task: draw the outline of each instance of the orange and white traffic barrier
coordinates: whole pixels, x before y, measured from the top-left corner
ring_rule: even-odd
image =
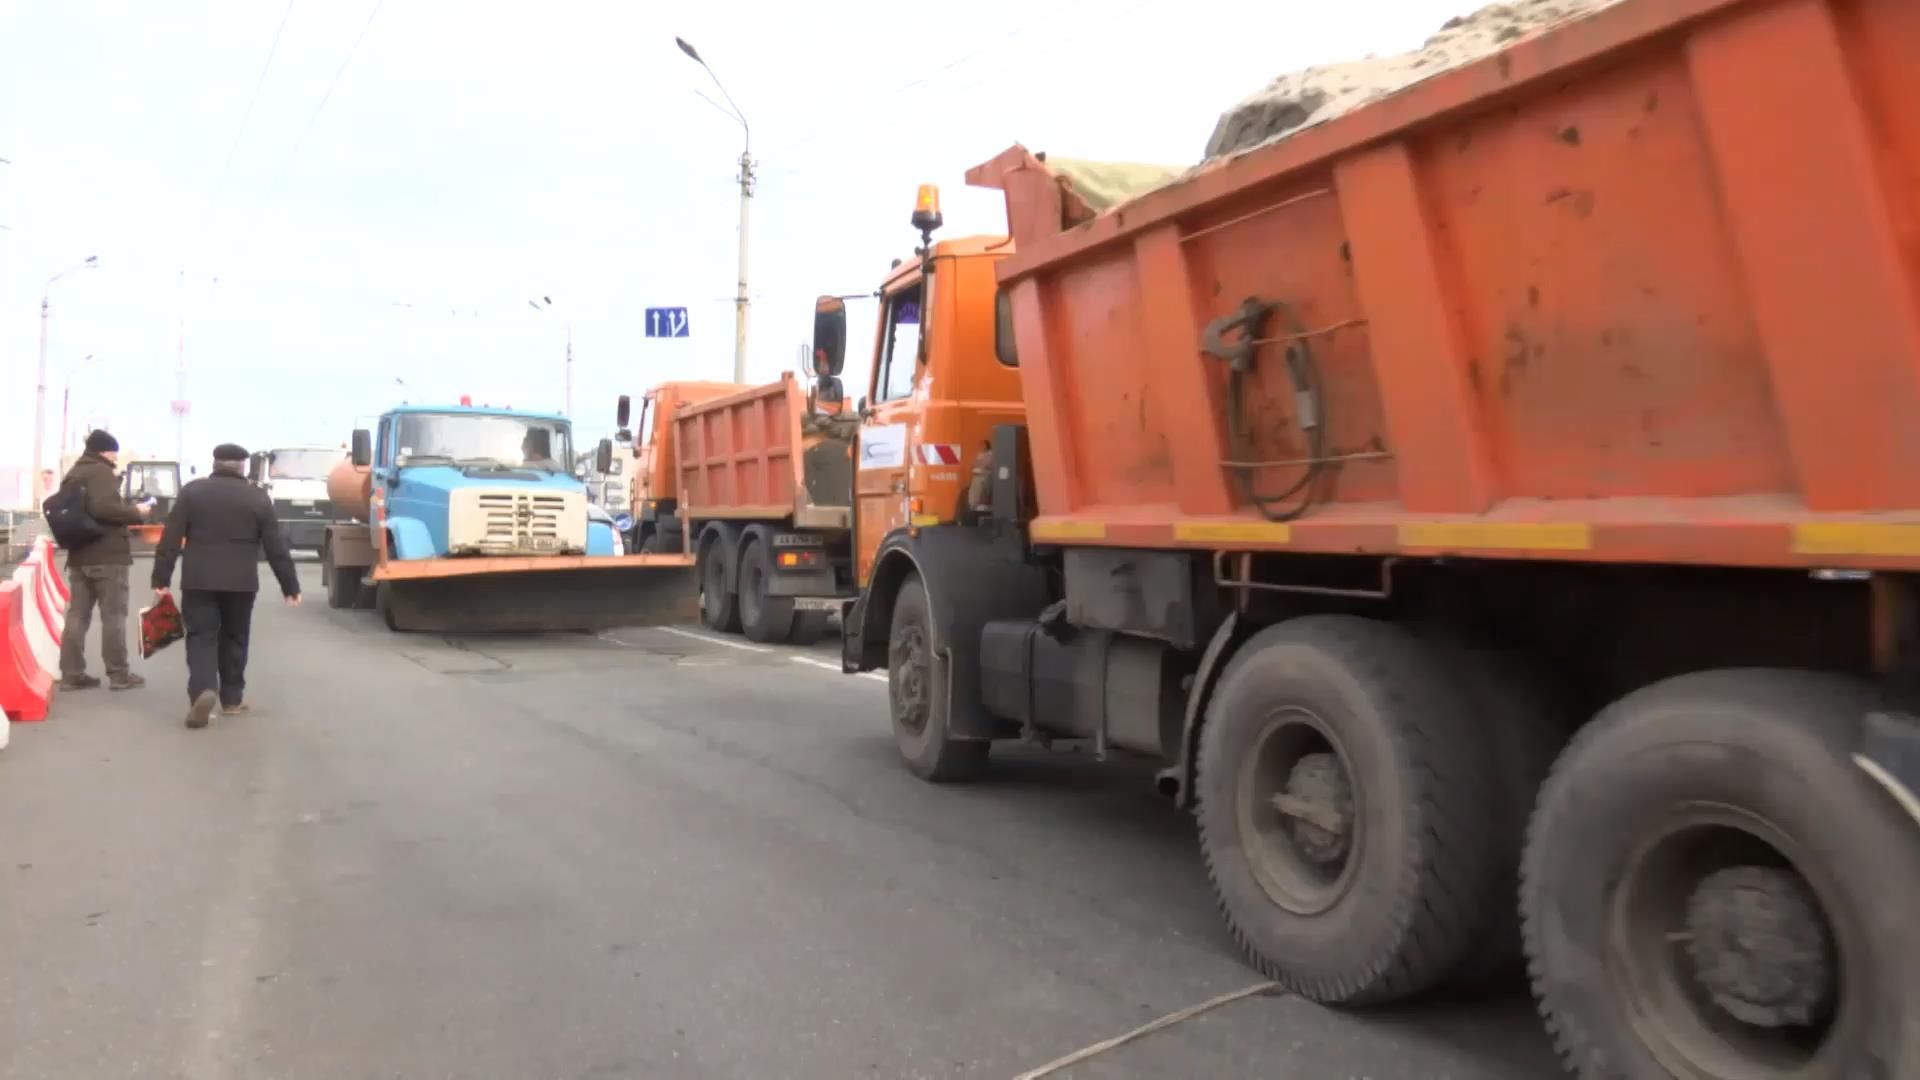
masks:
[[[57,677],[59,669],[60,644],[67,605],[55,583],[58,577],[49,563],[32,566],[23,565],[15,570],[14,579],[22,589],[22,634],[41,669],[50,675]]]
[[[31,643],[28,626],[40,622],[36,589],[31,583],[23,585],[17,572],[13,579],[0,581],[0,708],[9,722],[32,722],[46,719],[55,681],[54,669],[43,666]],[[10,724],[0,725],[0,743],[3,739]]]
[[[52,588],[58,597],[63,611],[65,606],[71,599],[70,587],[64,576],[59,573],[54,558],[56,550],[51,538],[41,537],[34,542],[28,555],[21,565],[26,566],[44,567]]]

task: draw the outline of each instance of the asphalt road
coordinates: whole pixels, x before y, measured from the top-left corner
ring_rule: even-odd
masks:
[[[829,650],[757,650],[689,628],[632,629],[606,635],[445,638],[391,635],[368,613],[331,612],[316,602],[297,610],[261,605],[250,677],[255,714],[186,731],[183,658],[175,647],[145,665],[146,691],[63,695],[51,723],[17,728],[0,774],[0,1077],[1007,1078],[1171,1012],[1257,981],[1222,932],[1186,818],[1151,793],[1146,771],[1014,747],[981,784],[941,788],[915,781],[897,764],[886,725],[883,681],[839,675]],[[1557,1073],[1525,998],[1354,1016],[1279,997],[1252,997],[1150,1036],[1060,1075],[1077,1077],[1538,1078]]]

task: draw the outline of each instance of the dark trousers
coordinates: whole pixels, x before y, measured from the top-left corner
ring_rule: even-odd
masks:
[[[190,701],[209,690],[216,691],[222,706],[237,706],[243,701],[251,619],[257,593],[202,590],[185,590],[182,595],[181,611],[186,634],[186,652],[189,671],[188,692]]]
[[[127,634],[130,566],[69,566],[70,601],[65,617],[62,636],[60,663],[62,678],[75,679],[86,675],[85,646],[94,607],[98,606],[101,617],[101,643],[105,672],[111,679],[124,679],[130,672]]]

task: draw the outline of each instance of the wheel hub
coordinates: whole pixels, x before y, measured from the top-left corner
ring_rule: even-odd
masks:
[[[1790,868],[1735,866],[1716,871],[1700,879],[1687,904],[1688,953],[1697,982],[1719,1008],[1738,1021],[1764,1028],[1816,1025],[1832,1014],[1838,990],[1834,940],[1811,886]]]
[[[923,636],[918,629],[908,629],[893,643],[889,659],[890,678],[902,725],[917,733],[925,727],[928,711],[928,679],[926,650]]]
[[[1329,752],[1306,754],[1296,762],[1290,772],[1284,790],[1273,798],[1274,807],[1291,820],[1290,834],[1299,854],[1321,868],[1337,868],[1346,857],[1351,846],[1352,826],[1352,789],[1337,756]]]

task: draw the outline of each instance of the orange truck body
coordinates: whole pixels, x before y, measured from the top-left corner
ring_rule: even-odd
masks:
[[[680,381],[663,383],[648,391],[643,398],[643,412],[632,448],[634,466],[630,478],[629,504],[636,522],[636,551],[654,531],[662,515],[673,516],[680,500],[673,418],[683,405],[696,404],[732,394],[743,388],[733,383]]]
[[[845,530],[851,526],[849,441],[807,430],[807,392],[790,373],[778,381],[681,407],[672,416],[677,452],[678,492],[686,515],[692,520],[781,521],[800,528]]]
[[[1003,189],[1018,253],[1000,265],[1013,310],[1040,510],[1033,538],[1068,544],[1766,566],[1920,568],[1920,109],[1920,7],[1904,0],[1672,0],[1623,3],[1272,145],[1221,163],[1097,217],[1081,212],[1040,162],[1018,147],[969,173],[970,182]],[[1202,347],[1207,328],[1250,298],[1285,305],[1263,321],[1243,386],[1244,439],[1230,432],[1228,364]],[[1284,356],[1290,347],[1312,350],[1326,439],[1317,455],[1303,435]],[[1246,491],[1288,489],[1316,456],[1323,459],[1311,506],[1292,522],[1267,521]]]
[[[892,731],[903,764],[929,781],[965,780],[988,768],[994,741],[1089,743],[1156,763],[1155,788],[1192,813],[1219,907],[1247,958],[1287,991],[1327,1004],[1372,1004],[1486,984],[1525,964],[1564,1062],[1582,1076],[1920,1075],[1920,1029],[1878,1015],[1911,1017],[1919,940],[1887,897],[1920,888],[1920,8],[1913,0],[1624,0],[1097,212],[1101,193],[1018,145],[969,172],[972,183],[1004,191],[1012,250],[995,267],[995,288],[934,274],[933,323],[993,299],[990,331],[964,361],[1021,391],[967,452],[983,488],[947,518],[913,502],[925,488],[860,475],[863,590],[844,615],[843,667],[887,670]],[[1781,1016],[1750,1010],[1743,989],[1688,963],[1696,915],[1754,884],[1802,900],[1797,927],[1860,977],[1782,976],[1821,1004],[1785,1052]],[[1701,915],[1702,937],[1761,932],[1741,915]],[[940,222],[927,188],[913,224]]]

